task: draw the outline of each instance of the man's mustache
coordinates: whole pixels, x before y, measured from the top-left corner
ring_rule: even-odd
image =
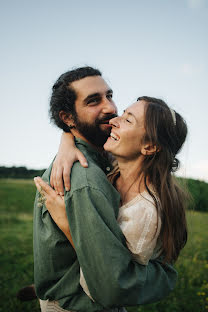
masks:
[[[98,120],[100,121],[98,122],[99,124],[108,123],[110,119],[117,117],[117,114],[113,114],[106,116]]]

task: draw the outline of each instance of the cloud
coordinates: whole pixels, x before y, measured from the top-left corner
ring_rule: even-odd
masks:
[[[190,77],[194,77],[192,76],[198,75],[203,73],[204,68],[202,64],[197,64],[185,63],[180,66],[180,72],[184,75]]]
[[[194,68],[192,64],[191,64],[185,63],[187,64],[182,64],[181,69],[182,73],[188,76],[192,76],[194,73]]]
[[[208,0],[187,0],[188,7],[192,9],[201,9],[207,7],[208,2],[206,1]]]
[[[186,167],[181,167],[177,175],[182,176],[188,178],[192,178],[205,181],[208,182],[208,160],[201,160],[199,161],[191,164]]]

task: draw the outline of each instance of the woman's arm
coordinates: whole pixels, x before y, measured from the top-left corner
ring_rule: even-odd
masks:
[[[65,235],[75,249],[74,244],[71,235],[65,207],[64,197],[56,194],[56,192],[45,182],[39,177],[37,177],[33,179],[38,190],[41,194],[44,199],[44,203],[52,218],[57,225]]]
[[[86,158],[84,156],[75,145],[74,142],[74,136],[70,133],[63,132],[62,135],[58,153],[55,160],[54,161],[51,174],[50,181],[51,186],[55,189],[57,193],[63,196],[64,194],[64,185],[67,192],[68,191],[70,190],[70,175],[71,169],[74,163],[74,162],[79,161],[80,163],[83,167],[87,167],[88,166]]]

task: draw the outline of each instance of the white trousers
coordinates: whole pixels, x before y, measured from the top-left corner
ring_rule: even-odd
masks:
[[[63,312],[65,311],[70,312],[74,312],[72,311],[71,311],[63,309],[59,306],[57,301],[55,301],[43,300],[39,299],[41,310],[41,312]]]
[[[74,311],[71,311],[63,309],[59,306],[57,301],[55,301],[43,300],[39,299],[41,310],[41,312],[72,312]],[[101,312],[128,312],[123,308],[117,308],[113,309],[100,311]]]

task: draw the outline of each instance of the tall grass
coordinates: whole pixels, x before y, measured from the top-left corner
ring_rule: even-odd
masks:
[[[35,193],[35,187],[32,180],[2,180],[0,182],[0,277],[1,289],[0,294],[1,298],[0,311],[15,312],[19,311],[30,312],[39,312],[39,306],[37,301],[25,302],[21,302],[16,299],[16,293],[20,288],[33,282],[33,265],[32,242],[32,226],[33,204]],[[208,217],[208,213],[189,211],[187,215],[189,228],[189,239],[176,264],[179,276],[176,288],[169,296],[159,303],[137,307],[128,308],[129,312],[192,312],[203,312],[208,311]]]
[[[0,273],[1,289],[0,293],[1,297],[0,311],[6,311],[10,312],[17,311],[34,312],[39,311],[38,303],[35,301],[24,303],[21,302],[16,299],[16,293],[22,286],[30,284],[33,282],[33,256],[32,233],[33,202],[35,194],[35,188],[32,181],[20,180],[11,180],[0,180],[0,265],[1,269]]]

